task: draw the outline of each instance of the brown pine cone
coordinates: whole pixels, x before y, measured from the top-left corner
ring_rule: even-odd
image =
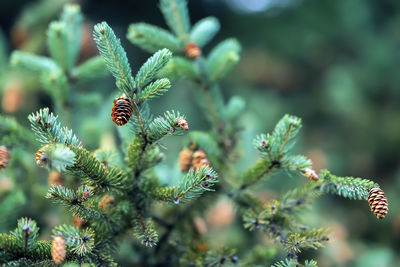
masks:
[[[54,185],[63,185],[63,179],[60,173],[56,171],[51,171],[48,176],[48,184],[49,186]]]
[[[368,197],[368,201],[371,211],[375,214],[378,219],[382,219],[387,215],[388,211],[388,202],[386,198],[383,190],[377,187],[371,187],[369,191]]]
[[[9,153],[6,147],[4,146],[0,146],[0,170],[2,170],[6,168],[8,164],[9,158]]]
[[[192,151],[188,150],[190,149],[184,148],[179,154],[179,167],[182,172],[186,172],[190,169],[192,160]]]
[[[192,58],[197,58],[201,55],[201,51],[197,45],[193,42],[190,42],[185,45],[185,53],[187,57]]]
[[[129,98],[124,95],[120,97],[119,97],[113,101],[113,105],[111,113],[112,120],[117,126],[121,126],[126,124],[129,120],[131,117],[133,110],[132,104]]]
[[[208,160],[204,151],[200,150],[196,150],[193,154],[192,159],[192,168],[194,169],[198,169],[204,166],[209,166],[210,164]]]
[[[61,234],[59,234],[52,240],[51,254],[53,261],[57,264],[61,264],[64,260],[66,256],[66,249],[65,242]]]

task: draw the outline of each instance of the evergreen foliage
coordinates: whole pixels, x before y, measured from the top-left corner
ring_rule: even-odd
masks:
[[[186,0],[160,0],[160,8],[169,30],[143,23],[129,25],[127,39],[146,51],[153,53],[137,72],[133,73],[125,51],[113,30],[105,21],[94,25],[93,36],[100,54],[76,66],[80,41],[82,37],[81,26],[83,18],[77,5],[66,5],[58,21],[51,22],[47,31],[47,41],[50,58],[14,50],[10,60],[12,66],[40,75],[42,84],[52,97],[56,114],[62,116],[60,120],[49,108],[43,108],[28,117],[32,130],[40,144],[34,143],[46,160],[40,166],[56,170],[71,179],[63,185],[50,185],[46,198],[65,207],[69,213],[84,220],[85,226],[79,227],[63,224],[52,228],[53,237],[61,234],[66,244],[66,262],[79,264],[88,263],[92,266],[117,266],[115,256],[122,239],[132,236],[137,240],[128,242],[138,255],[137,266],[251,266],[259,264],[255,257],[245,257],[242,261],[237,255],[247,254],[234,248],[209,244],[201,246],[200,227],[193,225],[193,219],[221,196],[226,196],[235,206],[244,236],[251,237],[262,234],[283,247],[287,257],[271,266],[299,266],[298,256],[303,250],[321,248],[329,239],[327,229],[306,226],[302,214],[303,210],[325,192],[351,199],[366,200],[370,187],[380,187],[374,182],[363,178],[338,177],[325,170],[311,179],[312,161],[303,155],[292,153],[303,121],[294,115],[285,115],[269,133],[260,134],[252,142],[261,158],[239,175],[232,168],[237,158],[236,147],[240,126],[237,119],[245,107],[244,99],[234,95],[228,102],[224,99],[218,82],[232,70],[240,58],[241,47],[237,40],[229,38],[216,45],[207,56],[203,53],[195,59],[184,53],[186,45],[192,42],[202,50],[219,31],[220,25],[216,17],[205,18],[191,26]],[[128,124],[121,126],[120,136],[122,147],[109,153],[101,150],[91,151],[75,134],[72,127],[66,127],[72,94],[77,83],[94,81],[105,74],[105,68],[110,72],[120,95],[128,97],[132,105],[133,114]],[[172,87],[170,80],[185,79],[189,81],[196,95],[197,102],[210,123],[211,131],[193,131],[183,140],[190,151],[202,151],[207,157],[200,167],[192,165],[177,183],[161,181],[154,167],[163,160],[161,141],[168,136],[180,136],[188,132],[189,128],[186,117],[177,111],[167,111],[161,116],[153,116],[147,101],[163,95]],[[51,256],[51,241],[39,240],[39,229],[33,219],[23,218],[17,221],[17,229],[0,235],[0,263],[6,266],[54,266]],[[273,176],[282,175],[282,170],[303,178],[301,186],[267,201],[255,195],[256,186],[261,188]],[[0,144],[16,146],[19,141],[30,142],[27,131],[13,119],[0,116]],[[318,266],[314,260],[306,260],[303,266]],[[272,256],[261,265],[273,263]],[[117,155],[118,160],[112,159],[112,155]]]

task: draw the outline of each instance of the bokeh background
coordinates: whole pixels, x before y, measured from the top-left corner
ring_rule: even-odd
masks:
[[[304,125],[297,149],[312,159],[316,170],[327,168],[336,175],[370,178],[381,184],[389,199],[389,215],[381,222],[370,213],[367,202],[346,200],[326,195],[316,202],[307,219],[315,225],[329,226],[333,232],[328,248],[306,252],[306,258],[315,257],[321,266],[400,266],[400,216],[399,209],[400,171],[399,167],[400,131],[400,0],[338,0],[332,1],[310,0],[190,0],[189,7],[192,22],[207,16],[215,16],[221,21],[222,29],[210,46],[227,37],[236,37],[243,46],[240,63],[222,83],[224,96],[241,95],[248,105],[240,120],[243,126],[239,147],[243,156],[237,171],[243,170],[256,159],[257,154],[252,147],[252,140],[258,133],[271,131],[276,122],[286,113],[301,116]],[[57,18],[65,0],[0,0],[0,83],[1,113],[15,116],[21,124],[27,125],[26,116],[42,107],[52,105],[49,96],[40,86],[38,78],[7,68],[8,56],[14,48],[47,56],[45,33],[49,22]],[[97,54],[91,35],[92,26],[99,21],[107,21],[115,30],[127,52],[134,72],[149,55],[127,41],[125,36],[129,23],[142,21],[165,27],[157,1],[94,0],[80,1],[85,20],[84,39],[82,45],[81,61]],[[108,115],[116,90],[111,77],[77,88],[76,101],[88,101],[87,108],[79,111],[69,123],[90,149],[115,142],[110,136],[114,131]],[[56,224],[60,219],[53,214],[56,208],[42,197],[46,190],[40,189],[31,194],[35,183],[46,184],[47,175],[44,170],[41,177],[35,177],[28,181],[16,180],[10,181],[7,172],[0,173],[0,200],[6,199],[7,191],[22,190],[26,196],[21,196],[19,208],[12,211],[1,210],[0,227],[1,232],[14,228],[16,217],[30,216],[38,220],[40,226]],[[196,105],[190,83],[177,81],[166,96],[152,102],[152,111],[157,115],[167,109],[176,109],[187,115],[192,129],[207,129],[208,125]],[[167,141],[166,159],[158,171],[164,178],[176,170],[176,158],[182,146],[182,139],[176,138]],[[275,179],[265,190],[271,196],[297,184],[294,178]],[[221,225],[210,210],[209,226]],[[219,211],[228,209],[228,222],[222,221],[222,226],[229,223],[229,205],[220,204]],[[25,164],[34,164],[32,159],[26,159]],[[20,190],[19,183],[28,184]],[[41,214],[40,210],[51,210]]]

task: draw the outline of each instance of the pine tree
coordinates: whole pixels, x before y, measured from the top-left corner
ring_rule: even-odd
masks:
[[[47,44],[51,58],[14,50],[10,60],[12,66],[39,75],[41,83],[50,95],[54,105],[54,113],[48,108],[42,108],[28,117],[32,130],[36,137],[36,155],[31,155],[39,166],[55,173],[73,177],[67,182],[51,183],[46,195],[49,200],[67,208],[76,225],[62,224],[53,229],[53,241],[39,239],[39,228],[34,220],[26,218],[19,219],[15,230],[0,235],[0,263],[5,266],[28,265],[51,266],[64,262],[80,264],[89,263],[95,266],[118,266],[114,256],[123,238],[129,237],[138,256],[136,264],[140,266],[249,266],[257,264],[279,266],[299,266],[298,256],[304,249],[319,249],[330,239],[328,229],[307,226],[299,213],[325,192],[354,200],[371,200],[370,189],[381,187],[374,182],[363,178],[337,177],[325,169],[318,174],[313,170],[311,160],[304,156],[292,153],[302,122],[300,118],[286,114],[270,132],[256,136],[253,143],[261,158],[241,174],[232,174],[239,129],[238,119],[245,106],[244,100],[237,95],[225,102],[219,84],[220,80],[232,70],[240,58],[240,43],[231,37],[219,43],[207,55],[203,50],[221,28],[218,20],[210,16],[191,25],[186,0],[160,0],[160,8],[169,30],[144,23],[134,23],[128,27],[127,40],[152,54],[136,72],[132,71],[127,55],[113,29],[104,21],[95,25],[93,35],[100,55],[76,66],[82,37],[81,28],[83,18],[78,5],[65,5],[59,20],[51,22],[47,31]],[[102,150],[90,151],[68,125],[70,119],[82,103],[74,103],[75,86],[80,83],[89,83],[105,75],[104,68],[114,77],[117,93],[109,105],[113,107],[109,119],[114,121],[119,130],[122,148],[110,153]],[[200,223],[193,224],[193,220],[201,211],[215,203],[220,196],[225,196],[235,205],[243,234],[252,237],[255,244],[242,252],[228,245],[216,247],[199,234]],[[154,98],[161,97],[171,88],[171,80],[185,79],[190,82],[196,95],[196,102],[211,126],[211,131],[190,131],[190,123],[182,113],[172,110],[160,115],[152,113],[148,103]],[[153,168],[163,160],[160,141],[169,136],[180,136],[188,133],[190,143],[185,143],[179,158],[180,169],[184,173],[176,185],[162,185]],[[0,121],[0,145],[12,147],[6,158],[2,153],[1,162],[4,169],[15,156],[20,142],[31,143],[30,132],[13,119],[1,116]],[[266,201],[256,197],[255,188],[274,178],[281,170],[303,179],[302,185],[272,200]],[[286,255],[284,259],[273,264],[271,257],[253,257],[259,243],[252,231],[257,231],[282,245]],[[307,260],[303,266],[318,266],[314,260]],[[373,210],[375,214],[383,209],[374,202]],[[113,159],[113,154],[117,154],[120,161]],[[387,213],[387,201],[385,197],[385,214]],[[379,188],[379,194],[384,197],[383,191]]]

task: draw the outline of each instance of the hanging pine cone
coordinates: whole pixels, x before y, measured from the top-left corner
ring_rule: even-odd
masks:
[[[201,55],[201,51],[197,45],[193,42],[190,42],[185,45],[185,53],[187,57],[192,58],[197,58]]]
[[[120,97],[119,97],[113,101],[113,105],[111,113],[112,120],[117,126],[121,126],[126,124],[129,120],[132,114],[133,110],[132,104],[129,98],[124,95]]]
[[[104,195],[101,199],[98,204],[98,208],[104,211],[106,211],[113,205],[115,200],[113,196],[109,195]]]
[[[188,130],[189,130],[188,124],[186,120],[181,116],[177,117],[175,120],[175,124],[181,128],[182,129],[187,131]]]
[[[48,145],[45,145],[36,152],[35,156],[35,160],[38,166],[43,167],[45,167],[49,160],[49,157],[44,151],[47,149]]]
[[[193,153],[192,160],[192,168],[194,169],[198,169],[204,166],[209,166],[210,164],[207,158],[205,153],[201,150],[197,150]]]
[[[8,164],[9,158],[9,153],[6,147],[4,146],[0,146],[0,170],[2,170],[6,168]]]
[[[378,219],[383,219],[386,215],[388,212],[388,203],[383,190],[377,187],[371,187],[369,191],[368,197],[368,201],[371,211],[375,214]]]
[[[309,179],[310,181],[314,180],[315,181],[319,179],[318,175],[317,174],[313,169],[309,168],[305,168],[304,170],[304,174],[308,180]]]
[[[63,179],[60,173],[56,171],[51,171],[48,176],[48,184],[49,186],[54,185],[63,185]]]
[[[190,169],[192,160],[192,151],[186,148],[179,153],[179,167],[182,172],[186,172]]]
[[[53,242],[52,240],[51,254],[53,261],[57,264],[61,264],[64,260],[66,256],[66,249],[65,242],[61,234],[58,234],[58,235],[54,237]]]

